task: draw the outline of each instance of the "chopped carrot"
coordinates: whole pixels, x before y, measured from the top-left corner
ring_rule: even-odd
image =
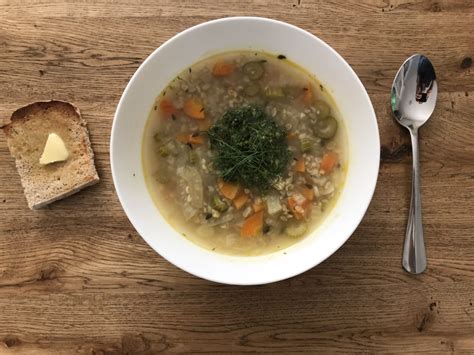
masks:
[[[252,237],[257,235],[262,231],[263,225],[263,220],[264,212],[262,211],[258,211],[260,212],[257,212],[245,219],[244,223],[239,234],[243,237]]]
[[[261,198],[257,198],[252,204],[252,208],[254,212],[258,212],[264,210],[265,208],[265,203]]]
[[[219,190],[222,195],[227,198],[231,200],[234,200],[240,190],[240,186],[238,184],[230,183],[232,182],[227,182],[220,180],[218,184]]]
[[[304,160],[301,156],[300,158],[296,158],[296,162],[293,168],[295,172],[299,172],[304,173],[306,171],[305,166]]]
[[[198,134],[181,134],[176,137],[176,139],[179,141],[186,144],[187,143],[198,145],[203,144],[204,142],[204,137]]]
[[[204,142],[204,137],[200,135],[192,134],[191,134],[189,138],[189,143],[194,144],[203,144]]]
[[[338,159],[338,155],[331,151],[329,151],[324,154],[321,162],[320,167],[323,173],[326,174],[330,173],[334,168],[336,164]]]
[[[188,142],[188,139],[190,135],[186,134],[179,134],[181,135],[177,135],[176,138],[179,142],[186,143]]]
[[[171,101],[166,99],[164,99],[160,101],[160,110],[168,117],[177,111],[177,110]]]
[[[288,206],[290,210],[293,214],[297,220],[299,220],[303,219],[307,216],[311,206],[311,202],[303,196],[300,196],[300,198],[296,198],[295,196],[290,196],[288,199]]]
[[[301,191],[303,195],[307,200],[312,201],[314,200],[315,195],[314,190],[312,187],[304,186],[303,187]]]
[[[214,66],[212,70],[212,74],[217,77],[223,77],[231,75],[234,71],[234,65],[231,63],[224,61],[217,61]]]
[[[294,198],[290,196],[288,199],[288,206],[290,210],[293,214],[297,220],[303,219],[304,215],[301,211],[297,210],[295,206],[299,206]]]
[[[292,140],[297,138],[296,134],[293,132],[288,132],[287,134],[287,138],[288,140]]]
[[[238,210],[243,207],[249,198],[249,197],[247,194],[243,193],[236,197],[233,201],[235,208]]]
[[[198,98],[194,97],[193,98],[189,98],[185,101],[183,109],[186,115],[190,117],[195,119],[202,120],[205,118],[204,112],[204,108],[201,101]]]
[[[198,126],[200,131],[208,131],[211,125],[210,121],[206,119],[202,120],[198,120]]]
[[[307,105],[311,105],[313,102],[313,92],[312,87],[310,83],[308,83],[308,84],[304,89],[303,98],[303,102]]]

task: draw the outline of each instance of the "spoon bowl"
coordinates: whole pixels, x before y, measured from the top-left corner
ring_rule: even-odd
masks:
[[[435,72],[433,66],[427,57],[419,54],[415,54],[407,59],[402,65],[397,73],[392,86],[391,100],[392,110],[397,121],[402,125],[408,128],[410,127],[417,128],[421,127],[431,116],[435,108],[437,97],[437,85]]]

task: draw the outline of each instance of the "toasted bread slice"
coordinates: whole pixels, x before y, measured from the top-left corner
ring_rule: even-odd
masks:
[[[12,114],[10,123],[2,127],[7,137],[7,142],[11,153],[14,158],[28,204],[31,209],[38,209],[50,203],[73,194],[83,188],[97,183],[99,179],[94,163],[94,156],[91,146],[85,120],[81,116],[78,108],[69,103],[60,101],[51,101],[47,102],[37,102],[18,109]],[[42,155],[49,133],[55,133],[61,137],[64,142],[69,153],[69,158],[65,161],[44,165],[39,164],[39,160]]]

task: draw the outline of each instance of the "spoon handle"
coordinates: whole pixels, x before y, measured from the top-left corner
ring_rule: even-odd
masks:
[[[419,160],[418,135],[418,128],[411,128],[410,131],[412,145],[413,163],[412,185],[410,209],[409,213],[405,239],[403,255],[403,266],[406,271],[413,274],[417,274],[422,273],[425,269],[427,264],[424,241],[422,219],[421,206]]]

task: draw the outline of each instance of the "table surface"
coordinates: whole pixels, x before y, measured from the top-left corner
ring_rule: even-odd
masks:
[[[474,1],[451,0],[253,1],[82,1],[76,4],[66,1],[0,1],[0,117],[7,121],[14,109],[33,101],[57,98],[77,103],[88,122],[101,183],[40,211],[29,211],[4,135],[0,135],[0,352],[154,353],[165,350],[179,352],[273,352],[359,351],[378,352],[427,351],[431,352],[474,351],[474,79],[471,66],[474,53]],[[235,287],[216,284],[195,278],[171,265],[151,249],[134,230],[122,210],[113,187],[109,161],[109,136],[115,107],[128,80],[146,56],[171,36],[193,25],[221,16],[256,15],[284,20],[312,32],[337,50],[358,73],[374,104],[381,135],[381,164],[377,189],[366,216],[350,240],[337,253],[317,267],[289,280],[259,287]],[[394,74],[405,58],[418,51],[429,56],[437,71],[439,82],[439,102],[431,121],[421,131],[421,162],[425,236],[429,263],[424,275],[410,276],[401,269],[401,254],[409,203],[411,168],[409,133],[395,124],[390,114],[389,93]]]

